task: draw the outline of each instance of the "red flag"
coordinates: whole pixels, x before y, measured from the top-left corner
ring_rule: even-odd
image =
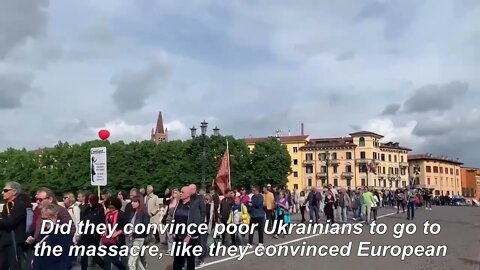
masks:
[[[226,190],[229,186],[230,179],[229,178],[229,162],[228,158],[229,158],[228,150],[226,150],[224,154],[224,156],[215,180],[215,184],[218,186],[224,196]]]

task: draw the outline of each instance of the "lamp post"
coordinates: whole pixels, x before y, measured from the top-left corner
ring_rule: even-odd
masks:
[[[213,130],[214,132],[214,136],[219,136],[220,135],[219,131],[221,130],[216,126]]]
[[[196,130],[197,130],[194,125],[191,129],[190,127],[191,132],[191,136],[193,140],[196,136]]]
[[[202,176],[202,186],[205,186],[206,174],[205,170],[206,168],[206,135],[208,123],[204,120],[201,124],[201,131],[203,142],[203,157]]]

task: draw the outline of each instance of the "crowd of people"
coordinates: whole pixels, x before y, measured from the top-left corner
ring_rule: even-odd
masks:
[[[74,264],[79,264],[82,270],[86,270],[89,266],[96,265],[103,269],[111,269],[112,264],[119,269],[147,269],[147,262],[145,256],[124,256],[107,254],[101,257],[97,254],[74,257],[65,252],[60,256],[34,256],[34,246],[44,242],[48,245],[61,245],[67,252],[70,246],[98,247],[103,246],[135,246],[140,248],[145,245],[165,244],[166,254],[172,252],[173,243],[186,243],[191,246],[202,246],[204,252],[199,257],[173,254],[173,269],[195,269],[204,265],[209,245],[216,242],[226,245],[246,246],[251,249],[254,244],[254,232],[259,236],[256,245],[264,245],[265,234],[278,238],[287,236],[279,231],[281,223],[291,224],[291,214],[300,213],[302,223],[307,222],[320,223],[325,215],[324,221],[328,223],[362,220],[367,224],[377,219],[377,210],[381,207],[395,207],[399,213],[407,207],[407,219],[414,219],[416,208],[425,203],[426,210],[431,210],[431,193],[411,189],[399,190],[370,190],[364,187],[355,190],[331,187],[319,188],[313,187],[307,191],[290,190],[269,185],[262,188],[256,186],[226,191],[221,197],[216,190],[197,189],[193,184],[179,189],[166,190],[162,197],[155,195],[152,185],[144,189],[132,188],[128,194],[121,191],[115,194],[105,192],[100,196],[79,191],[77,196],[70,192],[63,194],[62,203],[59,203],[53,191],[47,188],[40,188],[36,193],[34,206],[29,196],[22,193],[21,185],[16,182],[7,182],[3,190],[3,198],[6,202],[0,217],[0,255],[0,270],[49,269],[71,269]],[[161,233],[126,233],[125,226],[142,224],[146,226],[151,223],[168,225],[208,224],[208,234],[195,233],[191,234],[184,233],[159,235]],[[256,224],[256,230],[248,235],[224,233],[221,237],[213,239],[212,230],[219,223],[226,225]],[[80,234],[78,224],[88,222],[95,225],[104,224],[117,225],[116,230],[111,238],[94,231]],[[42,223],[48,220],[61,224],[74,223],[69,234],[41,234]]]

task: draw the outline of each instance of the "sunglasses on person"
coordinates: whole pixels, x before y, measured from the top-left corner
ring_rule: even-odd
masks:
[[[3,193],[6,193],[12,190],[13,189],[3,189]]]

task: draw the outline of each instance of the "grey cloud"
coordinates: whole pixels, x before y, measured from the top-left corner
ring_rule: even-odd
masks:
[[[415,90],[412,96],[405,101],[404,106],[405,113],[424,113],[432,111],[444,111],[452,109],[457,102],[464,97],[467,92],[469,85],[465,82],[454,81],[441,85],[427,85]]]
[[[375,1],[367,5],[358,13],[357,18],[358,21],[362,21],[368,19],[376,19],[378,18],[384,20],[385,24],[385,37],[391,39],[399,37],[407,31],[411,24],[415,16],[416,6],[418,6],[418,0],[405,0],[400,2],[392,1],[387,1],[383,2]]]
[[[478,149],[475,147],[471,147],[478,144],[478,135],[471,135],[461,134],[461,131],[458,132],[453,132],[447,135],[440,136],[431,138],[431,139],[420,145],[413,151],[416,153],[424,153],[428,152],[437,155],[445,155],[449,157],[455,159],[459,157],[461,162],[465,163],[466,166],[473,166],[478,167]],[[480,128],[476,128],[476,133],[480,132]]]
[[[330,106],[335,106],[340,104],[342,100],[342,97],[340,93],[338,92],[330,92],[329,94],[328,92],[327,99]]]
[[[44,32],[46,23],[46,13],[44,9],[49,4],[49,0],[38,0],[34,1],[26,0],[8,0],[0,2],[0,59],[4,58],[14,47],[23,43],[30,37],[38,37]]]
[[[337,56],[336,60],[339,61],[345,61],[354,59],[356,54],[354,54],[356,53],[352,51],[348,51],[346,52],[345,52]]]
[[[168,79],[171,67],[165,57],[160,56],[149,63],[143,70],[133,71],[126,71],[120,74],[115,75],[112,79],[111,82],[116,88],[113,95],[113,99],[116,105],[121,112],[127,112],[141,109],[145,105],[145,101],[161,88],[160,82],[164,82]]]
[[[66,57],[70,59],[83,61],[84,60],[112,58],[125,53],[129,50],[130,41],[126,38],[121,36],[115,32],[112,25],[106,22],[101,23],[97,23],[90,25],[82,32],[78,36],[76,41],[66,48]]]
[[[32,87],[33,75],[28,73],[0,73],[0,109],[11,109],[21,107],[22,103],[22,99],[28,92],[32,91]]]
[[[351,124],[350,127],[353,131],[360,131],[362,128],[360,125],[356,124]]]
[[[454,134],[459,131],[463,134],[458,134],[459,136],[463,135],[468,132],[476,131],[480,132],[480,114],[474,111],[473,113],[466,113],[466,114],[458,112],[454,114],[447,114],[439,116],[424,118],[418,120],[416,125],[412,132],[414,136],[415,135],[421,137],[437,137]],[[458,116],[459,113],[463,116]]]
[[[401,105],[399,104],[391,104],[387,105],[382,113],[383,116],[392,115],[396,115],[400,109],[401,107]]]

